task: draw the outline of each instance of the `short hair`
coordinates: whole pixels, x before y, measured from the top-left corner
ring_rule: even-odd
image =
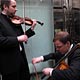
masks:
[[[1,10],[5,9],[3,7],[5,4],[8,8],[9,7],[11,0],[1,0],[1,5],[0,3],[1,7]],[[15,0],[15,1],[16,1],[17,0]]]
[[[1,0],[1,10],[5,9],[2,7],[5,5],[9,7],[10,3],[10,0]]]
[[[53,41],[54,43],[57,39],[58,40],[64,44],[66,44],[68,40],[69,41],[71,45],[71,37],[69,33],[65,31],[59,31],[61,32],[57,32],[54,37]]]

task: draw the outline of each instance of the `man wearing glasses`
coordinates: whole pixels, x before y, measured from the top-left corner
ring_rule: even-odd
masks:
[[[68,68],[62,70],[57,68],[44,68],[42,71],[44,75],[52,77],[51,78],[51,80],[80,80],[80,73],[79,75],[80,71],[80,67],[79,69],[80,65],[80,49],[78,48],[74,50],[69,56],[64,59],[65,62],[68,66]],[[63,31],[59,31],[61,32],[56,33],[53,40],[55,46],[56,52],[57,53],[51,53],[43,56],[37,57],[32,59],[32,63],[34,64],[39,62],[44,61],[51,59],[55,59],[56,63],[58,61],[74,48],[74,44],[72,44],[71,39],[71,38],[68,32]]]

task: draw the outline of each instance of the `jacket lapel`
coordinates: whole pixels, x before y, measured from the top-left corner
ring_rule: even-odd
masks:
[[[1,14],[0,15],[0,21],[6,29],[8,29],[9,32],[14,34],[11,35],[16,35],[17,37],[17,35],[9,23],[5,20]],[[3,24],[3,22],[4,22],[4,23]]]

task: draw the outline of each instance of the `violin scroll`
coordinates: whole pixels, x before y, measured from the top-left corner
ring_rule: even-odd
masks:
[[[39,21],[36,22],[42,26],[45,24]]]

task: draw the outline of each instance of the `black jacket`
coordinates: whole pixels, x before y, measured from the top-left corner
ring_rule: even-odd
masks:
[[[17,36],[24,34],[23,30],[21,26],[22,25],[16,25],[12,23],[10,19],[6,16],[2,14],[0,14],[0,72],[1,74],[5,74],[12,73],[17,71],[23,66],[25,66],[26,72],[28,76],[29,74],[29,70],[27,61],[26,56],[24,49],[23,43],[19,43],[17,39]],[[26,31],[26,36],[27,34],[29,38],[30,37],[34,35],[35,34],[34,31],[33,31],[30,29]],[[20,47],[19,46],[23,47],[22,48],[22,51],[20,51]]]

